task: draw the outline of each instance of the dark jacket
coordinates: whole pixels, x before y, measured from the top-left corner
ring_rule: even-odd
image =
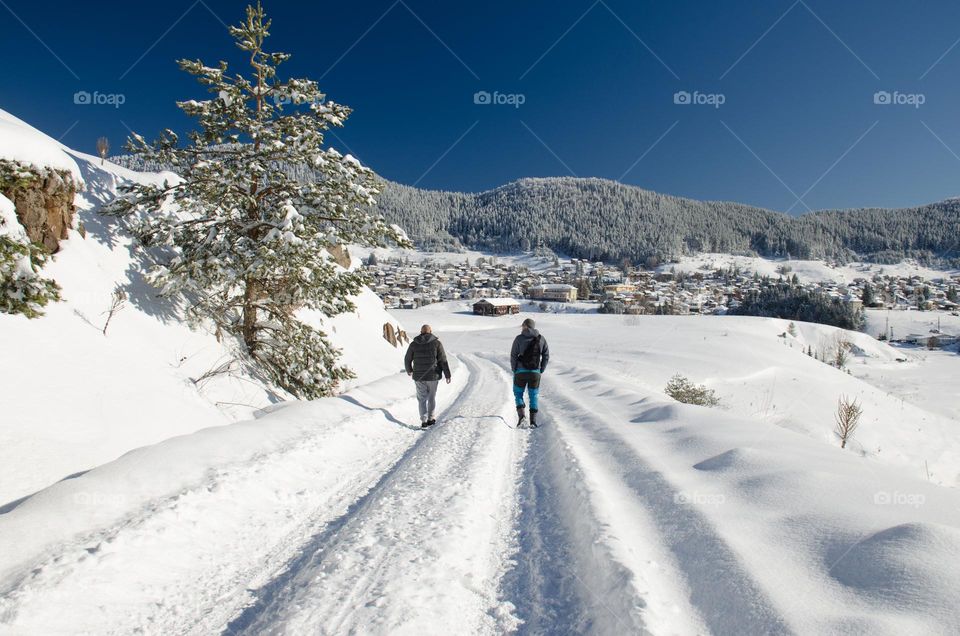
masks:
[[[450,379],[451,375],[444,348],[439,339],[431,333],[419,335],[412,340],[405,355],[405,368],[408,373],[412,373],[415,381],[435,381],[441,379],[441,373],[445,378]]]
[[[536,329],[524,328],[521,334],[514,339],[511,352],[511,368],[515,373],[521,366],[519,359],[535,337],[540,336],[541,356],[539,371],[543,372],[546,368],[549,360],[549,349],[546,340],[539,333]]]

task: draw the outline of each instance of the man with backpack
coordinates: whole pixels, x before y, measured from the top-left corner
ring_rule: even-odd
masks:
[[[436,424],[434,414],[438,385],[442,374],[448,385],[451,381],[451,374],[443,345],[433,333],[430,325],[423,325],[420,334],[411,341],[405,356],[405,368],[408,375],[414,379],[422,427],[426,428]]]
[[[535,328],[535,323],[533,319],[528,318],[523,321],[521,334],[514,339],[511,352],[511,365],[514,376],[514,384],[513,389],[518,415],[518,427],[522,426],[525,419],[524,391],[528,391],[530,403],[530,412],[529,425],[532,429],[537,427],[536,417],[538,412],[538,400],[541,375],[546,369],[549,358],[549,349],[546,341]]]

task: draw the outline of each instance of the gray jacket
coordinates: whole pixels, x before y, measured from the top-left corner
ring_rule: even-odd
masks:
[[[535,337],[540,336],[541,356],[539,371],[543,372],[546,368],[549,360],[549,350],[546,339],[542,337],[536,329],[524,328],[521,334],[514,339],[511,352],[511,367],[514,373],[520,368],[519,358],[525,351]]]

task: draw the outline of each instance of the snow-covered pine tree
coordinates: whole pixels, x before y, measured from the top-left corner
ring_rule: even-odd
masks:
[[[263,49],[271,25],[259,3],[256,7],[248,6],[244,23],[229,29],[238,47],[246,53],[252,73],[230,75],[226,61],[212,68],[199,61],[181,60],[179,66],[209,88],[212,100],[177,102],[180,108],[200,125],[183,147],[174,131],[166,129],[152,145],[134,133],[127,148],[143,157],[145,164],[170,165],[180,176],[158,185],[130,185],[106,213],[129,216],[131,228],[143,245],[163,248],[167,258],[149,274],[163,296],[184,299],[192,319],[213,321],[219,330],[239,337],[250,357],[281,387],[306,400],[331,394],[342,379],[353,377],[351,371],[337,363],[339,353],[322,332],[296,319],[300,308],[317,310],[329,317],[355,308],[349,299],[367,280],[362,271],[344,271],[333,262],[326,250],[340,244],[386,245],[388,241],[406,246],[408,242],[372,211],[377,192],[373,173],[350,156],[323,147],[325,129],[342,126],[352,110],[327,99],[310,79],[278,79],[277,67],[291,56]],[[309,166],[319,178],[303,183],[289,176],[284,166]]]
[[[41,308],[51,301],[60,300],[60,289],[55,281],[43,277],[38,273],[45,263],[48,254],[42,247],[16,236],[16,232],[8,233],[6,224],[0,221],[0,313],[20,313],[29,318],[35,318],[43,315]]]

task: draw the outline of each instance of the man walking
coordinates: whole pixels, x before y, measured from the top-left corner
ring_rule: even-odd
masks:
[[[536,417],[538,412],[538,403],[540,379],[547,366],[549,358],[549,349],[546,341],[535,328],[535,323],[533,319],[528,318],[523,321],[521,334],[514,339],[511,352],[511,365],[514,375],[514,384],[513,388],[518,416],[518,427],[522,427],[525,417],[524,391],[528,391],[530,403],[530,412],[529,425],[532,429],[537,427]]]
[[[434,415],[438,385],[442,374],[445,378],[448,385],[451,381],[451,373],[443,346],[439,339],[433,335],[431,325],[423,325],[420,334],[411,341],[405,356],[405,367],[407,374],[415,380],[416,391],[422,428],[426,428],[436,423]]]

